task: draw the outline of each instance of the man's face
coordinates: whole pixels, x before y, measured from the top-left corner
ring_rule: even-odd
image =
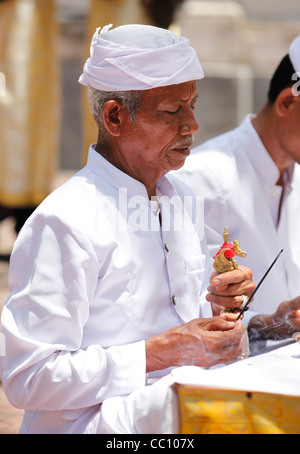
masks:
[[[118,151],[122,156],[122,169],[131,176],[148,186],[155,183],[157,179],[171,170],[180,168],[189,154],[194,135],[198,129],[198,124],[194,115],[194,111],[197,95],[196,81],[186,82],[186,83],[153,89],[143,92],[142,102],[133,124],[128,120],[122,138],[121,146]]]

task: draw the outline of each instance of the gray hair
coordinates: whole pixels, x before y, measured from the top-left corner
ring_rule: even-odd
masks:
[[[132,123],[134,123],[135,117],[138,110],[141,104],[142,95],[142,91],[138,90],[126,91],[117,91],[115,92],[98,90],[88,86],[88,96],[90,108],[92,114],[99,128],[102,132],[106,131],[103,121],[102,114],[102,110],[105,103],[110,100],[115,100],[119,102],[128,109],[131,119]]]

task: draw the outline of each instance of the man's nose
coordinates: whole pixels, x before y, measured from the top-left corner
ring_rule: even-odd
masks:
[[[182,122],[180,128],[180,134],[183,135],[192,134],[192,135],[196,134],[199,129],[199,125],[195,117],[193,110],[189,111],[191,112],[184,114]]]

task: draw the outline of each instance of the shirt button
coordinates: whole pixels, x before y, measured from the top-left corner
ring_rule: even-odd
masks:
[[[169,249],[166,243],[165,243],[164,247],[167,253],[168,251],[169,253]]]
[[[175,307],[177,301],[176,297],[173,295],[172,298],[172,303]]]

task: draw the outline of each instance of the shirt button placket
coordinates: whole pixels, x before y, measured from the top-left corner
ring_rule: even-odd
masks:
[[[173,306],[175,306],[177,302],[177,300],[175,296],[176,295],[172,295],[171,299]],[[164,248],[167,254],[168,252],[169,254],[169,248],[167,244],[168,243],[164,243]]]

